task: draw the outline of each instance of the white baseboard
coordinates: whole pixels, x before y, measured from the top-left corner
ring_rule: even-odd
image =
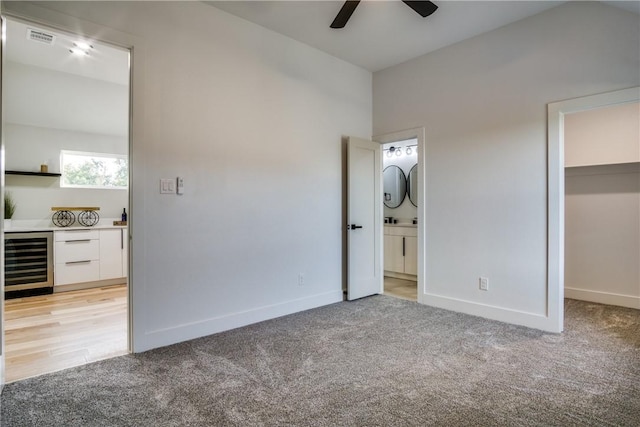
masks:
[[[610,305],[614,305],[619,306],[637,309],[640,309],[640,296],[634,296],[617,294],[605,292],[587,290],[565,287],[565,297],[573,299],[586,301]]]
[[[406,280],[417,281],[417,277],[416,275],[412,275],[401,273],[386,271],[385,269],[384,274],[384,276],[394,278]]]
[[[295,313],[318,307],[343,301],[342,291],[333,291],[325,293],[272,305],[260,307],[254,309],[213,318],[169,328],[148,332],[135,342],[134,352],[141,352],[217,333]]]
[[[54,285],[54,293],[71,291],[88,289],[116,285],[127,284],[127,277],[122,278],[101,280],[97,281],[86,282],[76,283],[64,285]]]
[[[563,332],[558,329],[558,321],[542,314],[532,313],[492,306],[469,301],[446,297],[433,294],[423,293],[421,302],[426,305],[490,319],[555,333]]]

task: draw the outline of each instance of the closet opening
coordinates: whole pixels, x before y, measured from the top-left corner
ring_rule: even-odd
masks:
[[[565,166],[565,298],[640,309],[640,104],[635,102],[609,106],[567,114],[564,118]]]

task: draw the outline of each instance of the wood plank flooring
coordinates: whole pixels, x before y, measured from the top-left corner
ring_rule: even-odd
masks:
[[[400,279],[389,277],[384,277],[384,294],[395,297],[409,300],[413,301],[417,301],[417,282],[408,280]]]
[[[7,383],[112,357],[127,354],[127,288],[125,284],[105,287],[57,293],[50,295],[37,296],[5,300],[5,379]]]

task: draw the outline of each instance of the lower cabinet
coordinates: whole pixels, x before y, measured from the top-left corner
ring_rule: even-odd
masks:
[[[390,226],[384,226],[384,268],[385,272],[398,273],[410,275],[417,275],[417,229],[414,227]]]
[[[124,265],[125,233],[124,229],[102,229],[100,232],[100,280],[104,280],[125,277],[126,275],[126,266]]]
[[[81,282],[86,282],[99,280],[100,276],[100,268],[99,261],[100,257],[99,236],[99,230],[66,230],[62,231],[54,231],[54,237],[55,241],[54,248],[54,285],[62,285]]]
[[[54,248],[54,286],[122,278],[127,276],[127,260],[125,239],[127,229],[117,228],[104,229],[58,230],[54,232],[55,243]]]

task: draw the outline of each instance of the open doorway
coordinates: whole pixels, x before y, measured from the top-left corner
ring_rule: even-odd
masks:
[[[417,138],[410,139],[388,143],[382,145],[383,178],[384,230],[383,236],[384,268],[384,294],[417,302],[417,208],[418,204],[417,195]]]
[[[425,250],[425,233],[426,229],[424,203],[424,128],[418,128],[380,136],[373,139],[382,143],[384,223],[383,243],[384,281],[384,294],[409,300],[422,302],[424,296]]]
[[[130,88],[129,51],[97,41],[14,18],[6,18],[2,101],[5,186],[4,237],[4,316],[2,324],[4,340],[5,381],[9,382],[128,353],[128,300],[129,124]]]
[[[636,87],[623,90],[568,100],[549,104],[548,109],[548,198],[548,307],[547,318],[549,330],[553,330],[559,332],[563,330],[564,316],[565,276],[565,158],[565,123],[568,115],[632,103],[640,102],[640,88]],[[640,147],[631,145],[631,158],[623,161],[625,170],[636,168],[640,161]],[[584,163],[580,165],[568,165],[579,168],[588,167],[611,168],[611,165],[597,165]],[[617,256],[622,256],[626,254],[616,252],[608,255]],[[576,176],[574,171],[570,171],[570,176]],[[637,258],[634,265],[637,267]],[[601,174],[601,169],[596,175]],[[634,299],[637,303],[640,299]]]
[[[566,114],[564,120],[565,162],[565,297],[575,299],[640,309],[640,102],[613,105],[585,111]]]

